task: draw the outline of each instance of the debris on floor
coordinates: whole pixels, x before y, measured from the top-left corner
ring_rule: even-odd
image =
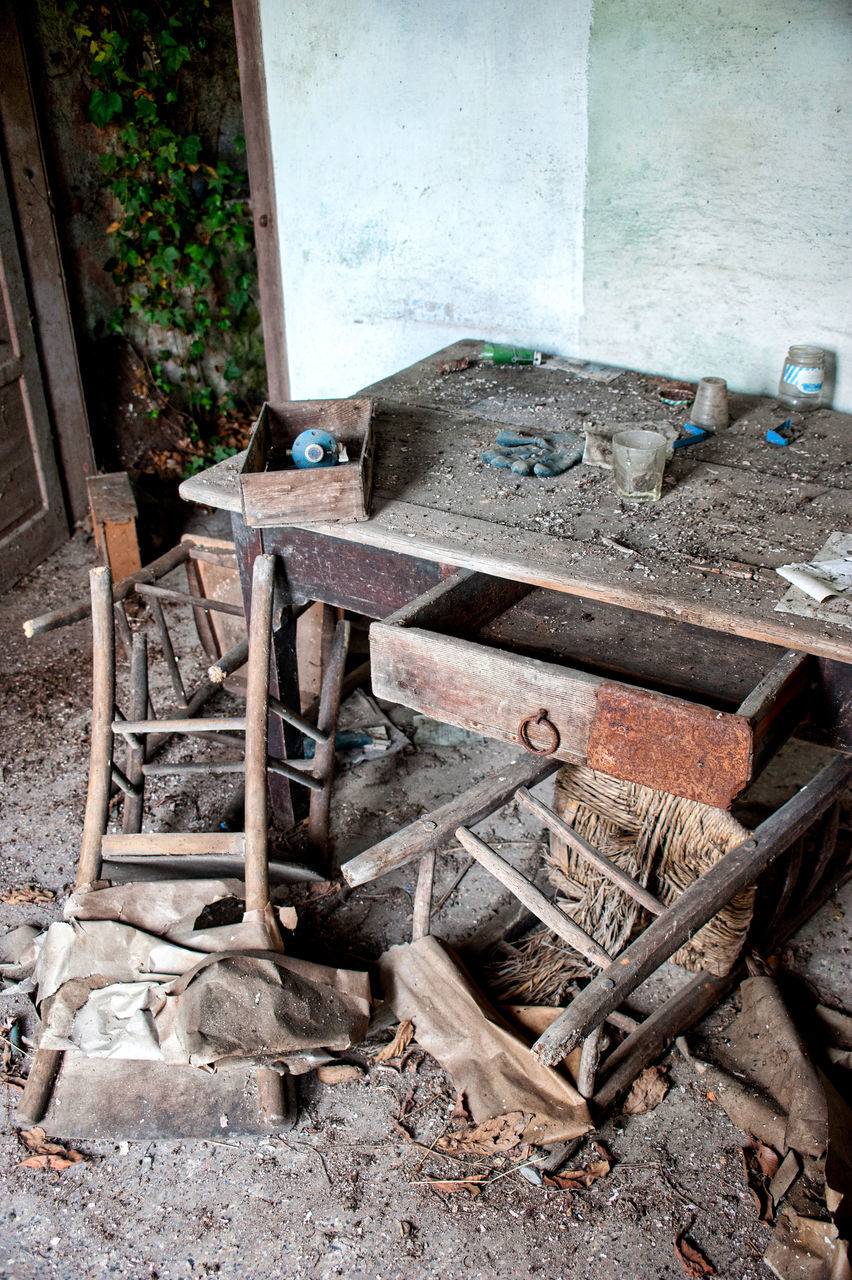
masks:
[[[417,1042],[448,1071],[458,1092],[463,1093],[473,1121],[480,1122],[511,1113],[525,1113],[528,1117],[522,1131],[523,1141],[539,1145],[570,1140],[589,1132],[593,1125],[586,1104],[574,1088],[554,1070],[540,1066],[529,1054],[529,1046],[504,1021],[436,938],[429,936],[392,948],[378,961],[387,999],[400,1019],[413,1022]]]

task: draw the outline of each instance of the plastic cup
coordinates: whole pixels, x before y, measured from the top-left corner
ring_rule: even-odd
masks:
[[[641,502],[654,502],[660,499],[667,452],[667,439],[660,433],[648,430],[632,429],[619,432],[612,438],[613,478],[615,491],[624,501]]]
[[[729,422],[728,391],[726,380],[719,377],[704,377],[699,381],[694,400],[688,415],[690,423],[711,431],[727,426]]]

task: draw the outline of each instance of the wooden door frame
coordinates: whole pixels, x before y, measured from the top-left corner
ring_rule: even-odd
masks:
[[[274,403],[290,399],[282,273],[265,69],[263,59],[260,0],[233,0],[233,6],[249,179],[252,204],[269,400]]]
[[[84,519],[88,510],[86,480],[97,472],[93,450],[51,194],[44,161],[32,83],[14,0],[0,0],[0,126],[8,176],[10,200],[17,225],[20,251],[32,308],[33,324],[47,403],[58,456],[57,461],[71,523]]]

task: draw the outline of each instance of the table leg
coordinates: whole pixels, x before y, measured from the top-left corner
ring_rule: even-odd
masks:
[[[296,621],[279,560],[273,608],[273,630],[270,659],[270,693],[288,706],[299,708],[299,694],[296,649]],[[306,815],[308,806],[306,788],[291,785],[287,779],[277,774],[268,773],[268,786],[272,811],[277,821],[284,827],[292,827]],[[246,617],[250,617],[252,572],[255,558],[264,551],[262,531],[248,528],[240,515],[234,514],[232,522]],[[268,751],[271,758],[281,760],[301,758],[303,754],[302,734],[277,716],[271,715],[269,721]]]

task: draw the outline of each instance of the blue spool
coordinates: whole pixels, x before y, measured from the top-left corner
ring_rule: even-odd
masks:
[[[339,451],[337,442],[334,437],[327,432],[316,429],[309,429],[300,433],[293,443],[291,452],[294,465],[298,468],[305,469],[336,465]]]

